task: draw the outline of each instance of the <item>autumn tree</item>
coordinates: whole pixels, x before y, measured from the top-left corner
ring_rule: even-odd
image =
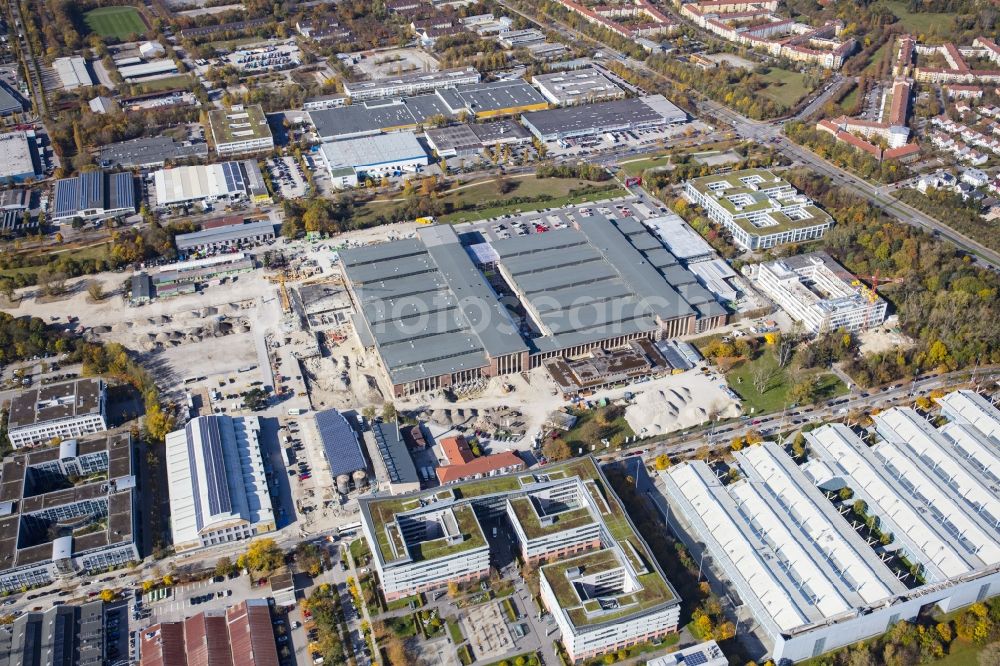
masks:
[[[282,566],[284,562],[284,553],[273,538],[262,538],[251,543],[246,552],[238,558],[237,563],[239,567],[248,569],[249,571],[267,573],[273,572]]]
[[[87,292],[91,299],[95,301],[100,301],[104,299],[104,292],[101,283],[97,280],[90,280],[87,285]]]
[[[657,456],[654,461],[654,465],[655,469],[659,471],[663,471],[667,469],[672,465],[672,461],[666,453],[664,453]]]
[[[563,439],[554,439],[546,442],[542,448],[542,453],[549,461],[554,462],[565,460],[573,456],[569,445]]]
[[[226,556],[222,556],[217,560],[215,568],[215,575],[224,577],[229,575],[233,570],[233,564],[230,558]]]

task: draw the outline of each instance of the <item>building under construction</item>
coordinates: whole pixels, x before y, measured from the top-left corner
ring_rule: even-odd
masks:
[[[860,281],[825,252],[815,252],[785,258],[751,267],[750,271],[756,285],[794,319],[803,323],[810,332],[815,333],[843,328],[848,331],[862,331],[880,325],[886,317],[887,303],[871,288]]]

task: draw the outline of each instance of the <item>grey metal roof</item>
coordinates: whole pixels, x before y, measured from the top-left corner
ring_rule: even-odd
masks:
[[[377,347],[387,371],[396,383],[486,366],[490,358],[527,350],[515,326],[484,277],[474,265],[450,226],[436,225],[420,229],[418,238],[341,251],[340,257],[354,290],[364,322],[364,337]]]
[[[411,456],[401,436],[397,422],[387,422],[373,423],[372,430],[381,457],[391,482],[396,483],[419,483],[419,477]]]
[[[166,162],[194,158],[207,158],[209,145],[205,142],[186,145],[166,136],[144,137],[103,146],[100,150],[99,162],[103,165],[110,167],[114,166],[127,168],[161,164]]]
[[[683,111],[672,105],[659,95],[651,98],[633,98],[573,106],[525,113],[522,118],[525,124],[541,135],[608,132],[627,128],[660,123],[681,121],[686,117]]]
[[[14,113],[18,113],[24,111],[24,105],[20,98],[13,93],[4,85],[0,85],[0,115],[8,115]]]
[[[210,243],[231,242],[267,234],[274,235],[274,224],[267,220],[255,222],[212,228],[176,236],[175,241],[178,251]]]
[[[473,113],[481,113],[538,104],[545,104],[547,100],[534,88],[522,79],[462,85],[455,87],[455,91]]]

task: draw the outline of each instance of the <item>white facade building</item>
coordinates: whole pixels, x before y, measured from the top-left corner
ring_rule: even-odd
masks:
[[[78,437],[107,430],[106,413],[106,387],[102,379],[80,379],[70,382],[45,386],[24,391],[12,399],[8,423],[8,438],[14,448],[44,444],[55,438],[65,439]]]
[[[237,417],[211,415],[199,417],[189,422],[184,429],[168,434],[166,440],[166,459],[174,550],[179,552],[217,544],[249,539],[255,535],[275,529],[275,518],[268,489],[265,465],[260,446],[260,422],[257,416]]]
[[[357,82],[344,82],[344,92],[354,101],[376,99],[388,97],[410,96],[443,88],[467,84],[475,84],[480,82],[481,76],[475,68],[471,67],[449,69],[433,72],[420,72],[396,77]]]
[[[843,328],[852,332],[861,331],[878,326],[884,321],[888,303],[867,287],[855,286],[856,279],[825,252],[814,252],[756,265],[750,271],[757,286],[795,320],[802,323],[813,334]]]
[[[420,168],[429,164],[429,158],[426,151],[413,132],[398,132],[390,134],[381,134],[321,144],[320,151],[325,161],[334,186],[341,188],[353,187],[366,178],[379,179],[384,176],[398,175],[405,172],[416,173]]]
[[[742,479],[726,485],[702,462],[684,463],[662,473],[670,508],[668,523],[691,547],[693,556],[735,591],[758,627],[769,657],[777,662],[804,660],[882,633],[901,620],[912,620],[933,604],[946,612],[1000,593],[1000,503],[994,488],[1000,471],[994,443],[975,424],[1000,428],[1000,412],[971,392],[963,391],[942,398],[942,414],[953,421],[937,429],[911,408],[892,408],[873,417],[879,441],[872,447],[842,423],[826,425],[806,434],[810,460],[800,468],[777,444],[766,442],[734,454]],[[886,545],[873,541],[851,526],[860,522],[848,515],[857,500],[864,502],[866,515],[874,516]],[[837,493],[848,487],[850,498],[843,502]]]
[[[832,218],[813,203],[811,199],[798,193],[792,185],[764,169],[748,169],[742,171],[703,177],[685,182],[684,193],[688,200],[704,208],[712,220],[726,227],[740,247],[750,250],[764,249],[787,243],[820,239],[832,225]]]
[[[209,111],[209,121],[212,143],[218,155],[228,156],[272,151],[274,147],[274,140],[265,114],[260,104],[247,106],[237,105],[228,110],[221,109]]]

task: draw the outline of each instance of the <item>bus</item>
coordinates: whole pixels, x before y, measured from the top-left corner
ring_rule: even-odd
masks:
[[[356,522],[354,523],[350,523],[339,527],[337,532],[341,535],[352,534],[357,532],[361,527],[361,522]]]

